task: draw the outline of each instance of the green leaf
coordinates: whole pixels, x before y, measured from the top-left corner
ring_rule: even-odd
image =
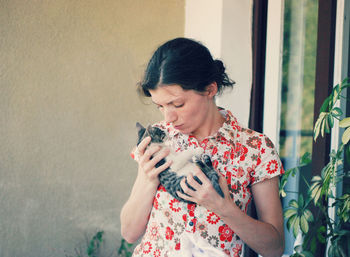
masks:
[[[337,101],[339,98],[340,88],[339,84],[337,84],[337,85],[333,87],[332,94],[330,95],[333,95],[332,100],[332,105],[334,106]]]
[[[314,129],[314,140],[315,142],[318,137],[320,132],[320,125],[322,120],[318,119],[315,124]]]
[[[310,189],[311,198],[313,199],[315,205],[317,204],[321,196],[322,188],[320,182],[317,182],[313,183]]]
[[[312,222],[313,222],[314,219],[313,216],[312,212],[310,210],[306,209],[304,213],[304,215],[307,220],[307,221]]]
[[[287,226],[287,229],[290,231],[295,221],[296,218],[297,220],[297,215],[295,215],[291,216],[287,221],[287,225],[286,223]]]
[[[350,127],[348,127],[344,132],[342,138],[342,142],[343,144],[347,144],[349,142],[350,138]]]
[[[342,112],[341,108],[337,107],[334,107],[331,112],[333,116],[334,115],[336,117],[338,117],[342,115],[343,114],[343,110]]]
[[[350,158],[350,144],[346,144],[345,149],[345,156],[346,160],[348,160],[349,162]]]
[[[315,124],[314,131],[314,140],[316,140],[319,135],[319,134],[321,131],[324,121],[325,118],[327,114],[326,112],[321,112]]]
[[[303,251],[302,254],[304,257],[314,257],[314,255],[309,251]]]
[[[330,127],[331,129],[329,122],[329,116],[331,115],[327,115],[326,117],[325,115],[324,124],[325,124],[324,127],[324,132],[329,133],[330,133]],[[324,134],[323,135],[321,130],[321,133],[323,138]]]
[[[326,228],[325,226],[321,226],[317,231],[317,238],[319,241],[320,242],[324,244],[326,243],[325,235],[326,233]]]
[[[303,214],[300,218],[300,227],[302,231],[302,232],[306,234],[307,233],[309,229],[309,225],[307,220],[305,216]]]
[[[299,194],[298,201],[298,206],[299,208],[303,208],[304,206],[304,199],[302,194]]]
[[[293,199],[289,202],[289,206],[294,208],[298,209],[299,205],[298,207],[298,202],[294,199]]]
[[[297,215],[297,210],[295,209],[287,209],[284,213],[284,215],[285,219],[289,219],[291,216],[296,215]]]
[[[293,225],[293,234],[295,238],[296,238],[299,232],[300,226],[300,219],[301,218],[297,217],[294,222]]]
[[[347,117],[343,119],[339,122],[339,126],[343,128],[348,127],[350,126],[350,117]]]
[[[330,128],[333,128],[334,124],[334,119],[333,115],[328,115],[328,121]]]
[[[329,106],[331,98],[331,96],[328,96],[324,101],[320,109],[320,113],[326,112]]]
[[[328,119],[324,118],[323,118],[321,123],[320,128],[321,137],[324,137],[325,130],[326,124],[326,120]]]
[[[302,166],[309,165],[307,164],[311,163],[311,154],[309,152],[305,152],[303,156],[301,158],[300,163]]]

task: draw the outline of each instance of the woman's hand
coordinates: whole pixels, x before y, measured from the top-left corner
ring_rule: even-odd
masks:
[[[191,174],[187,178],[187,182],[194,190],[187,186],[185,180],[181,181],[181,186],[186,194],[176,193],[182,198],[199,204],[219,215],[224,222],[248,245],[254,250],[264,256],[281,256],[284,248],[283,223],[283,214],[278,192],[278,177],[276,177],[257,183],[252,186],[252,191],[259,219],[259,221],[250,217],[236,206],[230,197],[227,183],[223,176],[219,174],[219,183],[225,197],[223,198],[218,194],[211,184],[209,180],[199,168],[193,174],[201,180],[202,184],[198,183]]]
[[[230,196],[227,183],[224,177],[219,173],[219,184],[224,194],[224,199],[219,195],[212,185],[211,181],[210,181],[199,167],[196,167],[194,174],[203,183],[201,184],[195,180],[193,175],[191,174],[182,180],[180,184],[185,194],[180,193],[182,192],[176,192],[182,198],[189,201],[194,202],[214,212],[219,215],[224,208],[226,208],[227,204],[232,204],[232,200]],[[187,185],[189,185],[195,190],[193,190]],[[186,184],[186,179],[188,184]]]
[[[170,151],[168,148],[162,148],[158,145],[153,145],[147,148],[147,147],[151,141],[151,137],[147,137],[138,145],[137,150],[139,155],[138,163],[139,165],[138,170],[138,174],[141,180],[150,185],[157,187],[159,184],[159,180],[158,175],[172,164],[172,161],[168,161],[163,164],[157,168],[155,166],[157,163],[168,155]]]
[[[151,211],[153,202],[159,183],[158,174],[171,165],[170,161],[165,162],[164,164],[157,168],[155,166],[158,162],[169,154],[169,149],[154,145],[148,147],[152,138],[147,137],[139,144],[136,150],[138,153],[138,174],[131,193],[130,197],[124,205],[122,209],[120,217],[121,219],[121,231],[123,238],[127,240],[130,243],[137,241],[140,236],[145,232],[148,221],[149,215]]]

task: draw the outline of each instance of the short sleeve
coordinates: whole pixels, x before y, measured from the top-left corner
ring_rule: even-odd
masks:
[[[139,157],[136,145],[130,152],[130,154],[131,158],[135,160],[136,161],[138,161],[139,158],[137,157]]]
[[[284,172],[283,166],[278,154],[272,142],[267,136],[263,135],[262,138],[259,157],[255,168],[251,174],[251,183],[252,185],[256,183],[261,182],[267,179],[270,179],[276,176],[282,175]]]

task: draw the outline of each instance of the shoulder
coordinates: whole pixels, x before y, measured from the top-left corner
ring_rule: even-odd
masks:
[[[262,147],[266,147],[272,149],[276,148],[275,147],[273,143],[268,136],[262,133],[252,130],[248,128],[242,128],[240,132],[240,137],[242,141],[250,147],[252,148],[259,149]]]
[[[270,140],[268,136],[260,132],[253,130],[242,125],[240,123],[234,115],[228,110],[220,108],[220,112],[224,115],[226,120],[224,125],[226,130],[230,132],[229,134],[231,138],[234,137],[234,141],[238,142],[241,144],[254,149],[260,149],[262,146],[274,149],[274,143]]]

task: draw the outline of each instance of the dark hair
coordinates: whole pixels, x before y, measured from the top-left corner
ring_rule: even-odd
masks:
[[[176,38],[161,45],[154,53],[147,66],[143,81],[139,83],[139,90],[146,96],[151,96],[148,90],[156,89],[161,84],[169,85],[174,84],[180,85],[185,90],[195,90],[199,92],[205,91],[207,86],[213,82],[216,82],[218,87],[218,93],[222,92],[223,87],[232,87],[236,83],[231,80],[225,72],[225,68],[221,60],[213,60],[213,59],[209,51],[205,46],[198,42],[187,38]]]

